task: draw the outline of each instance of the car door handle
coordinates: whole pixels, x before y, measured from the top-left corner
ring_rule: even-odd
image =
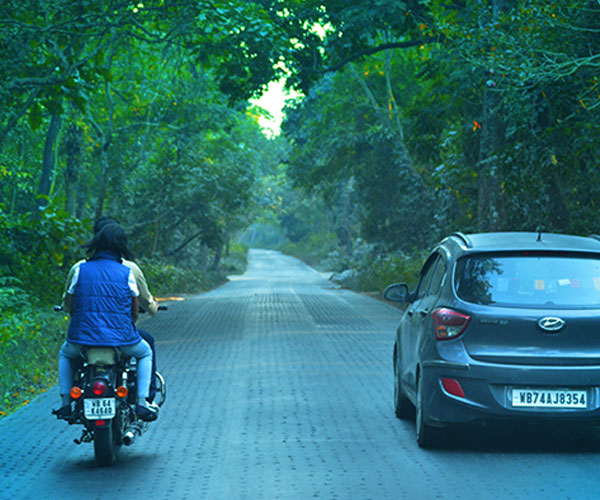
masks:
[[[422,317],[424,317],[428,315],[428,310],[420,310],[416,312]]]

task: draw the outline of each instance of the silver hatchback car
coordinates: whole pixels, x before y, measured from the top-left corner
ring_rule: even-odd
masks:
[[[444,428],[451,424],[507,419],[600,421],[600,236],[584,237],[544,233],[513,233],[452,234],[438,244],[425,262],[416,289],[411,292],[406,284],[389,285],[384,294],[386,299],[407,304],[397,330],[393,356],[395,413],[400,418],[407,418],[415,413],[418,444],[423,447],[433,446],[444,437]]]

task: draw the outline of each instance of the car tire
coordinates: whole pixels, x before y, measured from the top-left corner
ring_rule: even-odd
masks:
[[[417,388],[416,404],[415,409],[415,421],[417,442],[420,448],[432,448],[440,444],[442,429],[430,426],[426,422],[428,414],[427,408],[424,402],[426,399],[424,396],[426,391],[425,384],[423,384],[422,377],[419,376]]]
[[[394,407],[396,418],[403,419],[411,418],[414,413],[414,409],[410,401],[404,393],[400,375],[400,369],[397,344],[394,347],[393,363],[394,369]]]

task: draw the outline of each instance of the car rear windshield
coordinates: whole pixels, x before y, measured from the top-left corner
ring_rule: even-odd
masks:
[[[522,252],[510,254],[478,254],[461,258],[457,263],[455,275],[455,283],[457,294],[461,299],[472,303],[525,306],[591,307],[600,305],[600,257],[595,255],[547,252]]]

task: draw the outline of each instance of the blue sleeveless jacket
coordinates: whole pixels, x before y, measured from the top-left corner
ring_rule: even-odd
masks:
[[[95,254],[94,258],[81,264],[79,268],[79,276],[74,290],[72,314],[68,332],[67,341],[75,344],[101,346],[133,345],[142,339],[131,319],[132,295],[128,282],[130,269],[122,264],[117,255],[110,252],[99,251]]]

